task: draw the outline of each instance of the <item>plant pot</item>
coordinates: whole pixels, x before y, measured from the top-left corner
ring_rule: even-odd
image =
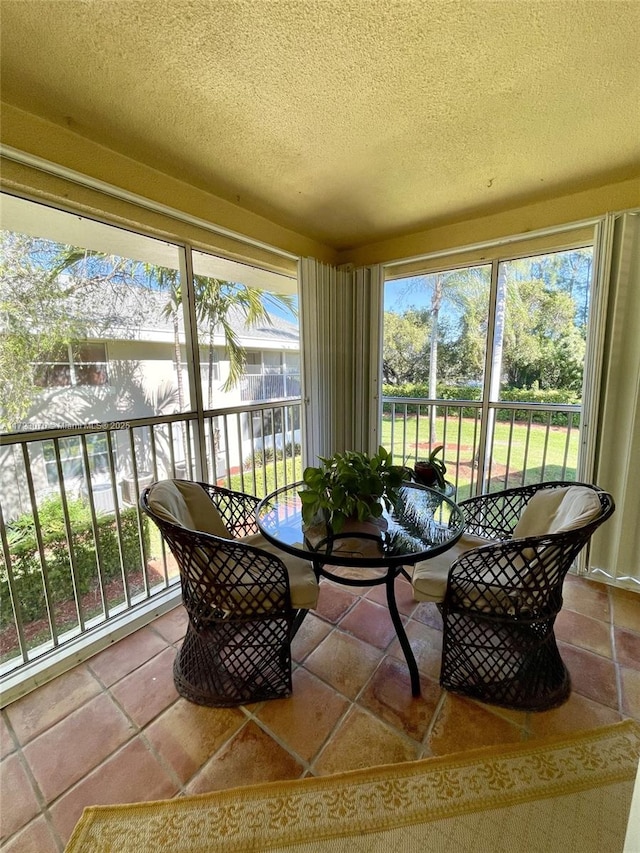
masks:
[[[415,481],[422,485],[429,486],[433,486],[438,484],[438,473],[432,464],[428,462],[416,462],[414,466]]]

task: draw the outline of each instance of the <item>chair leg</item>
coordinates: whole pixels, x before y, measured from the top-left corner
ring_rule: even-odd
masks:
[[[181,648],[174,663],[174,683],[179,694],[190,701],[201,705],[225,707],[287,696],[291,694],[291,658],[289,642],[290,620],[281,617],[271,619],[237,622],[219,621],[199,631],[190,623]]]

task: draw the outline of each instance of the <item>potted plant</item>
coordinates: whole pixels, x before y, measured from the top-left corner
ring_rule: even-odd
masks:
[[[405,467],[392,464],[391,454],[384,447],[379,447],[377,453],[371,456],[363,452],[351,451],[335,454],[328,458],[320,458],[322,465],[315,467],[307,467],[303,473],[304,489],[299,492],[302,503],[302,515],[304,524],[309,527],[316,524],[324,524],[335,533],[341,533],[348,519],[363,522],[382,517],[384,507],[390,510],[397,498],[402,484],[410,475]]]
[[[416,481],[422,485],[434,487],[441,489],[446,488],[445,474],[447,469],[443,458],[438,458],[439,454],[444,451],[444,445],[440,444],[432,450],[427,459],[417,460],[414,466],[414,473]]]

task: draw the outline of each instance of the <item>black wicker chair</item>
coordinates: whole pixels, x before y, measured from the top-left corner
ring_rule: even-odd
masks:
[[[174,664],[174,681],[178,692],[188,700],[202,705],[229,706],[287,696],[292,691],[290,642],[308,608],[315,606],[317,598],[317,582],[311,565],[277,550],[259,535],[255,514],[257,497],[216,486],[183,480],[169,480],[152,484],[141,493],[140,507],[155,523],[177,562],[180,572],[183,600],[189,619],[187,632]]]
[[[414,572],[414,596],[419,600],[436,600],[443,618],[444,629],[440,684],[448,690],[489,703],[515,709],[541,711],[561,704],[570,696],[570,678],[557,647],[553,625],[562,605],[562,583],[573,562],[597,528],[615,511],[612,496],[596,487],[581,483],[553,482],[514,488],[459,502],[466,516],[466,536],[449,558],[449,565],[440,566],[441,595],[428,573],[438,574],[438,567],[419,563]],[[589,511],[570,518],[577,499],[588,506]],[[526,522],[522,511],[531,506]],[[549,532],[534,530],[547,524]],[[551,509],[541,514],[540,507]]]

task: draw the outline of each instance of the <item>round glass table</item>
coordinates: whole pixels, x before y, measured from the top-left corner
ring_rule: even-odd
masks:
[[[299,493],[305,487],[302,481],[281,488],[264,498],[256,508],[258,526],[264,537],[283,550],[312,562],[317,578],[326,577],[337,583],[358,586],[386,585],[386,595],[390,615],[409,668],[413,696],[421,695],[418,669],[398,611],[395,595],[395,578],[401,574],[410,579],[405,567],[444,552],[455,544],[463,532],[464,518],[462,510],[449,497],[431,488],[408,482],[401,487],[399,497],[391,511],[385,511],[380,519],[361,522],[347,521],[343,530],[338,535],[321,522],[307,527],[302,520],[302,506]]]

